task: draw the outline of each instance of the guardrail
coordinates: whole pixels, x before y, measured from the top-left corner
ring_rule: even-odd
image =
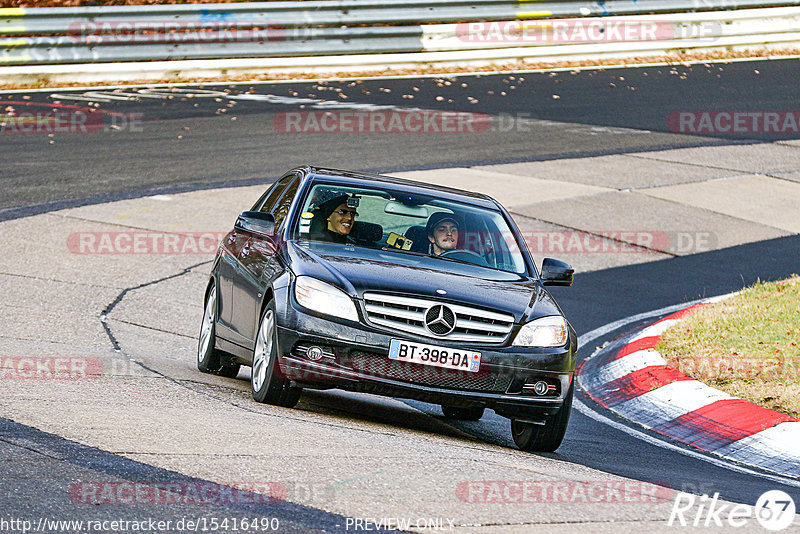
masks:
[[[57,8],[0,9],[0,64],[5,66],[172,60],[328,56],[399,53],[477,51],[477,56],[508,56],[508,49],[538,49],[542,54],[545,47],[594,45],[598,40],[608,44],[607,35],[577,43],[559,38],[558,26],[542,20],[636,15],[638,20],[672,25],[673,31],[647,41],[673,41],[672,48],[692,48],[717,38],[719,46],[794,42],[800,40],[796,32],[800,19],[798,9],[757,10],[745,9],[768,6],[800,6],[800,1],[702,0],[626,0],[601,2],[569,1],[554,2],[493,0],[408,0],[399,5],[386,5],[383,0],[324,0],[320,1]],[[491,24],[499,23],[499,38],[483,39],[474,37],[493,32],[490,26],[468,26],[477,23]],[[613,44],[621,50],[636,49],[640,40],[620,39]],[[719,31],[713,36],[713,29],[701,33],[699,24],[717,23]],[[539,21],[528,25],[519,21]],[[526,56],[522,51],[513,57]]]

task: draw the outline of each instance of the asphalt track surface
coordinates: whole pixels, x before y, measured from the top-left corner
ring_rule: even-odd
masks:
[[[777,139],[760,134],[737,134],[713,137],[672,133],[667,122],[672,112],[689,110],[792,111],[800,97],[795,75],[799,60],[785,60],[684,66],[451,78],[373,80],[340,82],[204,86],[204,90],[223,92],[224,98],[193,98],[178,93],[165,99],[142,96],[131,101],[82,95],[83,91],[52,91],[0,95],[0,101],[56,102],[66,105],[86,106],[96,104],[100,111],[123,114],[137,121],[135,128],[122,127],[94,133],[43,135],[0,132],[0,184],[5,192],[0,200],[0,220],[91,202],[106,201],[160,191],[170,192],[223,185],[267,183],[287,169],[302,164],[382,172],[610,154],[725,143],[749,143]],[[255,94],[329,101],[489,114],[493,119],[492,130],[481,133],[418,134],[320,133],[277,133],[273,126],[283,112],[315,109],[311,103],[271,103],[245,93],[252,90]]]
[[[365,170],[389,171],[595,155],[724,143],[751,143],[766,140],[757,136],[706,137],[675,134],[667,130],[666,117],[675,110],[747,109],[746,102],[757,102],[759,110],[792,110],[800,96],[796,78],[797,60],[779,61],[593,71],[574,73],[505,75],[438,79],[252,85],[255,94],[329,99],[390,106],[479,112],[494,115],[523,113],[537,127],[475,134],[387,135],[351,134],[275,134],[272,125],[277,112],[302,109],[299,104],[279,104],[256,100],[177,97],[108,102],[96,97],[101,109],[126,114],[141,113],[142,129],[48,136],[0,133],[0,221],[69,206],[140,196],[159,191],[182,191],[223,185],[269,183],[288,168],[304,163]],[[625,317],[698,298],[731,292],[757,280],[781,279],[796,271],[800,238],[795,236],[684,257],[581,274],[571,289],[557,288],[552,291],[580,334]],[[643,442],[573,410],[569,430],[561,449],[549,456],[611,473],[697,493],[719,492],[726,500],[752,504],[763,491],[781,488],[800,502],[798,488],[723,468]],[[57,515],[71,506],[47,488],[67,485],[86,471],[142,480],[181,480],[180,476],[4,420],[0,422],[0,447],[19,462],[0,462],[0,475],[44,480],[23,495],[8,489],[0,498],[4,514],[29,512],[35,496],[37,515]],[[270,513],[286,516],[286,530],[341,529],[342,517],[286,502]],[[479,423],[449,423],[486,442],[512,447],[507,421],[489,412]],[[0,95],[3,101],[52,102],[50,91]],[[640,326],[633,323],[580,349],[579,358],[586,358],[597,345]],[[250,86],[205,86],[205,90],[243,92]],[[408,402],[422,411],[438,415],[438,407]],[[63,104],[87,105],[87,100],[58,97]],[[112,507],[92,512],[97,517],[115,516]],[[54,91],[77,98],[85,91]],[[160,518],[178,517],[173,510],[165,509]],[[221,509],[219,516],[242,510]],[[472,105],[467,96],[480,100]]]

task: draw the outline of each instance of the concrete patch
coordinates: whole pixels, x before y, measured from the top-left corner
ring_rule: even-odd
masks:
[[[637,189],[701,181],[731,175],[730,171],[672,162],[656,165],[651,165],[629,155],[612,155],[605,156],[534,162],[526,162],[476,167],[472,169],[506,173],[522,176],[533,176],[539,179],[578,183],[595,186],[617,189]]]
[[[784,180],[788,180],[800,183],[800,172],[780,172],[776,173],[770,173],[770,176],[776,177]]]
[[[707,167],[713,167],[746,173],[760,173],[783,172],[800,170],[800,148],[792,145],[768,144],[711,146],[642,153],[631,155],[644,159],[671,162],[679,162]]]
[[[703,209],[655,198],[641,193],[614,192],[588,197],[539,204],[515,208],[516,213],[591,233],[613,232],[620,241],[634,245],[643,245],[655,251],[678,255],[686,255],[784,236],[787,232]]]
[[[508,208],[515,206],[597,194],[609,191],[606,187],[578,184],[574,182],[551,180],[487,170],[480,168],[449,168],[444,169],[396,173],[392,176],[483,193],[489,195]]]
[[[665,254],[638,247],[625,247],[625,252],[621,252],[620,243],[610,239],[520,215],[514,215],[514,220],[521,231],[538,267],[544,258],[550,257],[566,261],[579,273],[664,259],[670,257]]]
[[[71,218],[125,226],[134,229],[170,231],[226,232],[232,228],[238,214],[250,208],[270,185],[253,186],[219,189],[202,190],[174,195],[159,195],[104,204],[80,207],[59,211],[60,215]]]
[[[705,209],[794,233],[800,233],[800,184],[795,184],[785,180],[761,176],[747,176],[739,178],[695,184],[686,184],[653,189],[643,192],[647,195]]]
[[[203,300],[211,269],[209,264],[204,274],[194,273],[178,277],[145,287],[130,293],[115,307],[111,319],[118,321],[123,321],[146,328],[158,330],[189,338],[194,342],[197,338],[203,313]]]
[[[86,285],[94,287],[122,288],[138,284],[143,281],[138,271],[142,269],[156,278],[174,273],[177,269],[206,260],[213,256],[217,246],[210,244],[211,252],[204,255],[194,250],[187,250],[188,254],[135,254],[133,237],[138,233],[147,234],[150,230],[141,232],[130,227],[73,218],[66,218],[58,212],[27,218],[2,222],[3,242],[10,254],[0,254],[0,272],[11,273],[30,278],[38,278],[70,285]],[[163,241],[163,232],[157,236]],[[42,254],[46,254],[46,261],[42,260]]]
[[[0,274],[0,283],[3,287],[4,304],[0,304],[0,338],[22,341],[33,340],[46,346],[45,355],[51,350],[50,344],[65,344],[73,347],[72,356],[83,356],[86,348],[93,350],[98,348],[107,349],[107,339],[98,318],[104,306],[119,292],[115,289],[83,286],[34,278],[16,277]],[[32,354],[15,350],[13,355],[28,356]]]

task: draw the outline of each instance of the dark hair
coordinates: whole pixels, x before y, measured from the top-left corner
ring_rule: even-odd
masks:
[[[427,234],[432,236],[437,225],[443,221],[448,220],[452,221],[460,230],[462,225],[459,217],[454,214],[445,212],[436,212],[430,216],[426,226]]]
[[[336,209],[339,205],[347,202],[349,195],[345,194],[333,198],[321,204],[317,208],[321,215],[322,219],[326,220]]]

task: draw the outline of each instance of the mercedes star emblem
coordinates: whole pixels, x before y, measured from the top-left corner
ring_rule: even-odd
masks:
[[[456,315],[450,308],[444,305],[439,304],[433,306],[427,310],[425,317],[425,323],[428,330],[432,333],[439,336],[444,336],[450,333],[454,330],[456,322]]]

